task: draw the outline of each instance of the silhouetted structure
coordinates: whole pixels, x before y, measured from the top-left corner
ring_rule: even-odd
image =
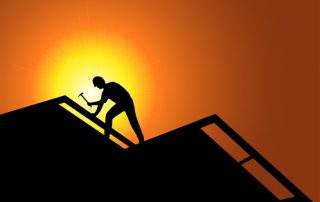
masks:
[[[49,196],[64,195],[65,191],[75,187],[79,190],[85,190],[95,185],[101,187],[106,198],[112,196],[123,197],[123,195],[145,201],[169,201],[173,200],[182,201],[186,200],[199,201],[254,201],[258,202],[267,201],[281,201],[265,187],[241,165],[253,158],[292,193],[293,197],[282,201],[295,202],[311,201],[306,196],[223,121],[216,114],[146,141],[140,145],[136,145],[112,129],[111,134],[129,147],[123,148],[111,141],[106,141],[103,135],[60,106],[61,103],[65,103],[101,127],[105,124],[67,97],[63,96],[58,98],[4,114],[0,115],[0,131],[2,183],[6,184],[3,192],[12,191],[19,193],[26,191],[33,196],[37,196],[40,192],[49,194]],[[251,156],[239,162],[233,158],[201,129],[208,124],[215,124],[227,134],[245,150]],[[37,190],[33,195],[31,190]]]

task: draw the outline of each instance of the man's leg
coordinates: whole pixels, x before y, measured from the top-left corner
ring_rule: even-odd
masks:
[[[112,126],[112,122],[113,118],[120,114],[120,113],[124,111],[123,108],[116,104],[116,105],[113,106],[107,113],[105,119],[105,124],[104,133],[106,138],[109,138]]]
[[[145,142],[144,141],[144,137],[140,126],[138,122],[135,110],[133,103],[132,106],[127,107],[127,109],[125,110],[130,123],[132,127],[136,134],[139,141],[139,143]]]

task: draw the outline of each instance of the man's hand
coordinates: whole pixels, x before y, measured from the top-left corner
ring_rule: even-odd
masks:
[[[87,101],[88,106],[92,107],[92,103],[88,102]]]

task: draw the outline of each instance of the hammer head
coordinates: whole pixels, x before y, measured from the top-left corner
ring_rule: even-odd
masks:
[[[82,93],[80,93],[78,97],[83,95],[83,91]]]

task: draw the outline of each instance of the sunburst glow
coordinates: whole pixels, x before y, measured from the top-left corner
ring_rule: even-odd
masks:
[[[114,81],[120,84],[126,88],[134,99],[135,105],[140,121],[146,113],[148,108],[148,100],[150,83],[150,75],[147,75],[146,66],[142,59],[134,49],[116,37],[106,37],[94,35],[90,36],[73,37],[61,43],[48,56],[44,62],[43,66],[43,70],[38,77],[39,89],[40,94],[45,98],[50,97],[54,98],[59,96],[66,95],[91,112],[95,112],[95,107],[88,107],[84,99],[78,96],[82,91],[86,99],[90,101],[98,101],[101,95],[101,90],[93,87],[92,78],[98,75],[103,77],[107,82]],[[121,114],[114,123],[114,128],[120,132],[127,133],[132,133],[129,123]],[[109,108],[113,105],[112,101],[108,101],[98,116],[104,122],[105,114]]]

